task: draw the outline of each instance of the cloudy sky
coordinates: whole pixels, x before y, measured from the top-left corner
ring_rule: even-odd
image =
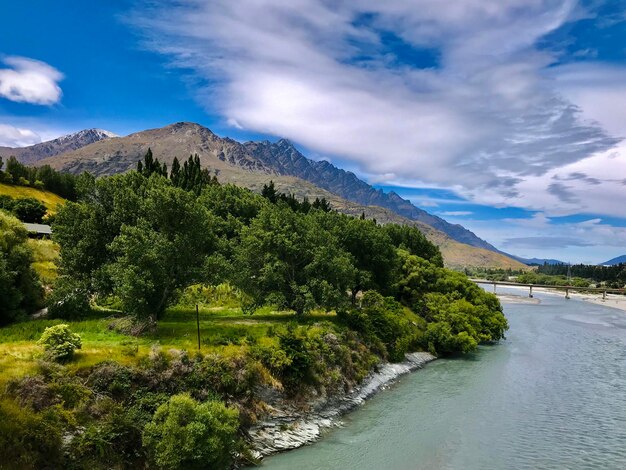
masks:
[[[124,134],[181,120],[201,122],[220,134],[242,139],[288,137],[313,159],[326,158],[381,187],[393,190],[429,211],[468,228],[505,251],[528,257],[549,257],[575,262],[598,262],[626,253],[626,82],[626,3],[621,1],[525,0],[351,0],[186,0],[152,2],[123,0],[86,2],[38,0],[1,6],[3,17],[12,19],[0,27],[0,145],[26,145],[87,127],[98,127]]]

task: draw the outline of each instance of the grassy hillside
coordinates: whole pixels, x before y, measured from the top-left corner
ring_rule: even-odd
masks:
[[[0,195],[7,195],[13,198],[34,198],[40,200],[46,207],[49,213],[55,213],[57,206],[65,203],[65,199],[51,192],[24,186],[12,185],[0,183]]]

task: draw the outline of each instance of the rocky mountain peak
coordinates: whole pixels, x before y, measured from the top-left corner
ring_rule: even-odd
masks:
[[[26,147],[14,148],[5,147],[0,149],[0,156],[3,157],[15,156],[18,160],[24,163],[31,164],[45,158],[81,148],[99,141],[119,136],[111,132],[102,129],[92,128],[61,136],[55,139]]]

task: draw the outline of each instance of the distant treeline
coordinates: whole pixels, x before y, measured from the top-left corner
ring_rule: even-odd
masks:
[[[545,264],[537,268],[537,273],[556,276],[565,276],[578,277],[588,279],[598,283],[619,284],[619,287],[623,287],[626,282],[626,264],[621,263],[613,266],[587,265],[583,264],[570,265],[564,264]]]
[[[5,163],[0,156],[0,182],[24,186],[47,190],[69,200],[75,200],[77,196],[77,182],[80,177],[72,174],[59,172],[47,165],[39,167],[32,167],[21,164],[16,158],[12,156]]]

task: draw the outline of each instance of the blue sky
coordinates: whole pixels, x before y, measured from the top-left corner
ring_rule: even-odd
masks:
[[[337,1],[221,0],[53,2],[40,0],[4,3],[0,43],[0,145],[26,145],[84,128],[99,127],[121,135],[182,120],[197,122],[238,140],[287,137],[313,158],[326,158],[450,221],[464,225],[503,250],[523,256],[558,258],[575,262],[597,262],[626,253],[626,145],[621,141],[626,132],[626,8],[625,2],[557,0],[455,0],[442,9],[440,0]]]

